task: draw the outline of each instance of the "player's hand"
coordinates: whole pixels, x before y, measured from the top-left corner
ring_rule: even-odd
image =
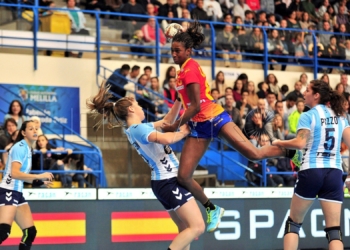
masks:
[[[52,181],[54,178],[53,174],[48,172],[46,172],[38,175],[38,179],[42,180],[43,181]]]
[[[51,188],[53,185],[52,181],[44,181],[43,185],[42,186],[42,187]]]
[[[180,130],[180,132],[187,136],[190,132],[190,127],[186,124],[185,124],[181,126],[179,130]]]
[[[278,146],[279,146],[279,144],[280,140],[278,138],[277,140],[273,140],[271,144],[271,145]]]
[[[176,122],[172,124],[167,123],[163,123],[161,127],[164,133],[165,132],[175,132],[178,128],[179,127],[179,123],[177,122]]]

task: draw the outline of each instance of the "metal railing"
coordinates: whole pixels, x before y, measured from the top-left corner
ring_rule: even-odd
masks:
[[[92,51],[96,53],[96,73],[100,74],[100,66],[101,52],[106,53],[115,54],[146,55],[154,58],[156,66],[156,74],[160,76],[160,63],[162,57],[171,57],[170,53],[162,55],[161,50],[170,48],[160,44],[159,23],[162,20],[170,20],[179,22],[184,21],[192,21],[184,19],[152,16],[156,21],[156,41],[154,45],[136,45],[139,47],[155,49],[154,53],[142,53],[110,50],[106,49],[101,50],[102,46],[129,47],[137,46],[126,43],[101,41],[101,19],[100,15],[107,15],[122,18],[130,17],[147,20],[151,16],[143,15],[134,15],[123,13],[82,10],[43,7],[38,5],[38,0],[33,5],[0,3],[0,6],[10,7],[20,9],[28,9],[33,11],[33,21],[32,38],[4,37],[1,38],[21,39],[34,41],[30,48],[33,50],[33,62],[35,71],[38,67],[38,41],[67,42],[59,40],[38,38],[39,18],[39,10],[48,10],[66,12],[70,11],[75,12],[79,12],[95,16],[96,32],[94,42],[83,42],[86,44],[93,44],[95,49]],[[312,67],[315,79],[320,67],[335,68],[339,67],[334,63],[347,63],[345,57],[341,58],[322,56],[318,56],[318,50],[317,46],[313,46],[312,52],[309,56],[308,47],[306,56],[297,58],[292,54],[280,54],[282,55],[271,54],[268,50],[268,30],[275,29],[275,30],[289,32],[290,36],[288,41],[293,47],[289,49],[293,52],[294,46],[293,41],[297,32],[305,32],[312,37],[312,44],[318,44],[316,36],[329,35],[341,35],[349,38],[350,34],[344,33],[337,33],[322,31],[316,31],[286,28],[262,27],[250,25],[232,24],[236,27],[241,26],[247,29],[261,28],[262,36],[262,41],[265,47],[257,53],[250,51],[243,50],[239,52],[235,51],[227,52],[230,54],[241,54],[243,58],[239,61],[245,62],[262,63],[265,77],[266,76],[270,65],[273,64],[272,59],[282,59],[285,61],[279,64],[306,66]],[[221,51],[216,48],[216,44],[217,28],[221,29],[228,24],[221,22],[217,22],[201,21],[202,24],[208,24],[211,29],[204,29],[204,31],[209,37],[205,48],[206,56],[200,56],[201,59],[211,61],[211,76],[213,80],[215,76],[216,61],[223,60],[219,55],[226,52]],[[73,50],[84,52],[84,49],[78,48]],[[350,70],[349,65],[345,65],[343,69]],[[77,44],[82,43],[77,41],[71,41]],[[7,44],[6,47],[13,47]],[[124,27],[120,27],[122,31]]]

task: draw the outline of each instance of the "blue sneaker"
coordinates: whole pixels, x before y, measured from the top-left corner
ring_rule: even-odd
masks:
[[[207,232],[212,232],[216,230],[220,222],[225,210],[222,208],[216,205],[215,204],[216,209],[215,210],[211,210],[208,208],[206,209],[207,217],[207,221],[208,225],[207,228]]]

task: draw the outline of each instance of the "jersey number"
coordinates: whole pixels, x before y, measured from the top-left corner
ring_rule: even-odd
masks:
[[[326,139],[325,137],[326,142],[324,144],[324,148],[327,150],[332,150],[334,147],[335,142],[335,138],[333,134],[333,132],[336,130],[333,128],[327,128],[325,129],[326,135]]]

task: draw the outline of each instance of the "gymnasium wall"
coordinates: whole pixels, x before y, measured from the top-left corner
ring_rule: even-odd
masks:
[[[68,86],[80,87],[81,134],[86,137],[86,109],[85,100],[92,95],[96,93],[97,89],[96,80],[96,59],[63,58],[43,56],[38,56],[38,70],[33,71],[33,56],[29,55],[9,54],[0,53],[0,83],[26,84],[41,85]],[[224,68],[216,67],[216,73],[220,70],[224,71],[226,79],[229,84],[234,81],[237,76],[241,73],[246,73],[249,77],[249,79],[257,83],[263,80],[263,71],[258,69],[234,68]],[[122,64],[127,63],[131,66],[138,65],[142,68],[147,65],[151,66],[155,76],[155,63],[141,62],[134,60],[124,60],[101,60],[101,65],[113,70],[120,67]],[[295,81],[299,79],[301,72],[291,72],[271,71],[278,77],[280,86],[283,84],[288,84],[291,90],[293,88]],[[160,70],[161,74],[159,77],[162,83],[166,70],[170,65],[168,64],[161,64]],[[330,75],[331,86],[335,86],[339,81],[339,75]],[[210,66],[203,66],[203,70],[210,82],[211,74],[211,70]],[[313,78],[313,74],[308,72],[309,80]]]

